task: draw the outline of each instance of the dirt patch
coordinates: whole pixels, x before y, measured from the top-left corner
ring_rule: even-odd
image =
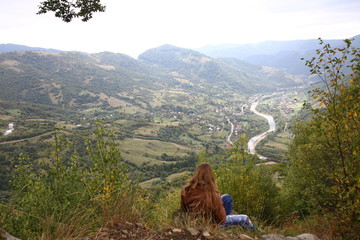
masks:
[[[267,162],[256,164],[257,165],[275,165],[279,163],[273,161],[269,161]]]
[[[22,72],[24,71],[17,67],[21,64],[20,63],[14,60],[5,60],[1,62],[0,65],[4,65],[3,66],[16,72]]]
[[[193,86],[193,83],[186,79],[182,78],[173,78],[176,80],[181,83],[191,85]]]
[[[243,234],[238,235],[240,236],[233,237],[223,233],[212,234],[206,231],[203,231],[191,228],[185,229],[173,228],[165,230],[160,232],[148,229],[144,225],[140,223],[135,223],[126,222],[122,223],[115,223],[111,226],[107,228],[101,228],[95,236],[86,238],[83,240],[126,240],[138,240],[142,239],[153,240],[236,240],[249,239],[249,237]]]
[[[116,67],[111,65],[102,65],[98,64],[97,66],[103,69],[108,70],[116,70]]]
[[[34,52],[41,56],[49,56],[47,55],[56,56],[61,56],[61,54],[59,53],[54,52],[40,51],[31,51]]]

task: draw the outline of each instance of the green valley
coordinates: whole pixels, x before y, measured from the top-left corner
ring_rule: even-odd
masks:
[[[15,124],[12,134],[0,136],[0,146],[2,154],[0,163],[6,167],[3,179],[9,179],[10,161],[15,160],[20,152],[29,154],[34,161],[46,161],[46,157],[52,150],[51,143],[55,129],[75,143],[77,152],[84,154],[84,140],[96,121],[102,120],[107,127],[115,132],[124,160],[131,166],[133,178],[139,181],[146,181],[154,177],[166,176],[193,169],[196,159],[194,155],[205,149],[208,155],[220,153],[229,146],[227,139],[231,131],[228,118],[238,126],[232,137],[233,141],[241,135],[245,134],[249,137],[267,129],[266,122],[240,106],[250,105],[251,97],[256,93],[277,91],[282,88],[292,88],[304,85],[305,81],[278,70],[253,65],[234,59],[213,59],[195,51],[165,45],[148,51],[140,55],[138,60],[125,55],[106,52],[96,54],[30,51],[10,52],[0,54],[0,89],[1,110],[0,128],[4,134],[9,123]],[[9,184],[3,184],[1,190],[9,190]],[[283,159],[276,157],[270,160],[280,161]],[[279,146],[280,151],[284,150],[284,146]],[[272,108],[287,107],[278,105]],[[82,156],[86,162],[87,156]]]

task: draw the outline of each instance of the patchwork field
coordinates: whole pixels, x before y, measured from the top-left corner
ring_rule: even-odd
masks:
[[[189,171],[183,171],[185,172],[176,173],[169,175],[165,180],[170,183],[178,179],[183,177],[188,178],[186,177],[190,178],[190,176],[191,176]],[[144,188],[146,188],[150,187],[160,181],[161,181],[161,178],[154,178],[140,183],[140,186]]]
[[[273,139],[266,141],[264,145],[259,147],[257,150],[258,153],[264,156],[269,157],[273,160],[279,161],[283,161],[286,155],[292,136],[291,134],[287,132],[283,132],[276,135]]]
[[[168,126],[177,126],[181,123],[179,122],[171,122],[167,121],[162,123],[159,123],[157,120],[157,123],[150,123],[149,125],[141,127],[135,130],[134,131],[135,134],[149,136],[157,136],[157,133],[161,127]]]
[[[188,154],[188,152],[192,150],[188,147],[169,142],[164,142],[156,140],[147,140],[135,138],[128,138],[123,141],[119,142],[122,150],[122,156],[125,160],[130,161],[138,165],[145,163],[147,163],[151,165],[164,163],[167,164],[171,164],[171,162],[161,161],[161,155],[165,153],[169,156],[183,156]]]

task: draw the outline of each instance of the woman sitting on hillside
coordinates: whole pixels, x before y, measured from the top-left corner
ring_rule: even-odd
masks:
[[[201,216],[218,224],[225,226],[234,225],[238,225],[246,227],[252,230],[256,229],[247,215],[231,215],[232,207],[232,199],[230,195],[226,194],[221,196],[216,184],[212,168],[208,163],[203,163],[198,166],[193,177],[190,179],[188,184],[182,189],[181,196],[181,209],[186,212],[191,216],[195,216],[196,217]]]

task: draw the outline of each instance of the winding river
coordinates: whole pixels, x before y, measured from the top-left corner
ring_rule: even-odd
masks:
[[[255,148],[258,143],[267,136],[267,134],[271,132],[275,132],[276,127],[275,122],[273,116],[261,113],[256,110],[256,108],[259,103],[260,102],[256,101],[252,103],[250,110],[251,111],[258,115],[267,119],[269,125],[269,129],[265,132],[259,134],[251,138],[248,143],[248,149],[250,154],[256,154]],[[267,159],[267,157],[259,155],[258,155],[260,159]]]

